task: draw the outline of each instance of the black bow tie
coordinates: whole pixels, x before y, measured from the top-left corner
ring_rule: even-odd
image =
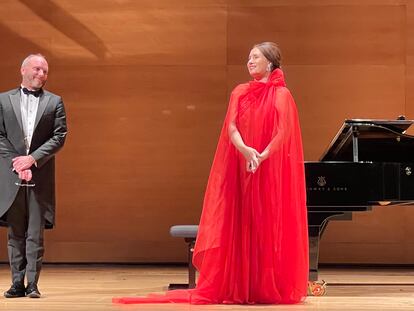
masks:
[[[43,90],[41,89],[35,90],[33,91],[26,88],[22,88],[23,93],[27,95],[32,95],[36,97],[39,97],[43,92]]]

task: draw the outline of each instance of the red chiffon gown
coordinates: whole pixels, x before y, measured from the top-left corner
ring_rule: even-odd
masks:
[[[196,289],[171,291],[161,295],[151,294],[146,297],[125,297],[112,299],[116,303],[160,303],[169,302],[199,304],[287,304],[302,302],[307,294],[308,266],[308,241],[306,199],[303,155],[300,129],[296,107],[293,99],[285,84],[283,73],[279,68],[272,72],[267,83],[253,81],[237,86],[232,93],[228,110],[209,177],[193,258],[193,262],[199,273]],[[260,153],[270,144],[270,156],[263,161],[255,173],[246,172],[246,160],[230,141],[228,130],[229,122],[234,122],[246,145],[253,147]]]

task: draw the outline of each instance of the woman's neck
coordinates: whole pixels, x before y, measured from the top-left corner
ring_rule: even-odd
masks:
[[[263,76],[259,77],[255,77],[254,80],[257,82],[265,82],[263,83],[267,82],[271,73],[272,72],[265,72],[267,73]]]

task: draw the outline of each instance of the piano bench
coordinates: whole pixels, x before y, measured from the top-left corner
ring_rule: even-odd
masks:
[[[170,228],[170,235],[173,237],[179,237],[184,239],[188,246],[188,284],[171,284],[168,286],[168,290],[179,289],[195,288],[196,282],[196,270],[192,262],[194,247],[198,231],[198,225],[175,225]]]

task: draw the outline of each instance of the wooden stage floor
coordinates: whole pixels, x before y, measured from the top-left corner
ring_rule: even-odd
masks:
[[[10,299],[0,298],[0,310],[34,310],[50,311],[69,310],[73,311],[116,310],[120,311],[141,310],[192,310],[196,311],[223,310],[287,310],[291,311],[304,310],[414,310],[414,271],[409,269],[321,269],[320,278],[332,284],[328,288],[327,294],[322,297],[308,297],[305,303],[297,305],[269,305],[253,306],[231,305],[210,305],[164,304],[140,305],[115,305],[111,303],[112,297],[142,295],[152,292],[162,292],[170,282],[186,282],[186,271],[184,267],[109,265],[45,265],[39,283],[39,288],[43,297],[39,299],[22,298]],[[0,288],[2,292],[9,288],[10,282],[8,266],[0,264]]]

